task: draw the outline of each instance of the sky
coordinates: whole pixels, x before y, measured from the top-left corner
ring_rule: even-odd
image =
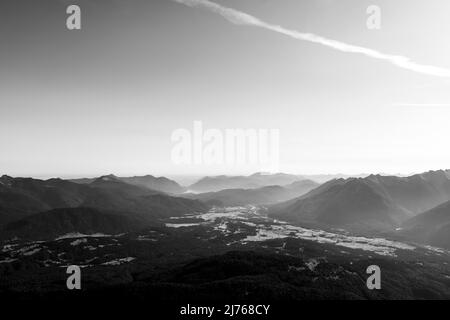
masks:
[[[0,173],[14,176],[61,177],[90,176],[113,173],[119,175],[248,174],[259,170],[255,165],[237,165],[175,164],[171,156],[174,144],[170,137],[176,129],[193,130],[194,121],[201,121],[204,128],[223,130],[232,128],[279,129],[279,171],[301,174],[339,173],[408,173],[450,168],[450,149],[446,138],[450,137],[450,41],[449,1],[445,0],[370,0],[217,0],[213,2],[197,0],[103,0],[57,1],[5,0],[0,3]],[[77,3],[81,9],[82,30],[66,30],[66,6]],[[366,24],[370,4],[381,8],[381,30],[369,30]]]

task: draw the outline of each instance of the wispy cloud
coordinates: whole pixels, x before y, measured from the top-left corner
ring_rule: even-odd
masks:
[[[361,54],[371,58],[385,61],[401,68],[423,74],[439,77],[450,77],[450,69],[416,63],[407,57],[398,55],[386,54],[373,49],[349,44],[310,33],[305,33],[294,30],[287,29],[281,26],[268,23],[246,13],[230,8],[228,8],[208,0],[171,0],[191,7],[198,7],[203,8],[220,15],[232,23],[238,25],[242,25],[258,27],[285,35],[298,40],[306,41],[323,45],[342,52]]]

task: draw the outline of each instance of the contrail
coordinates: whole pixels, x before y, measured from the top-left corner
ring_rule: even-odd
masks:
[[[198,7],[203,8],[220,15],[232,23],[238,25],[243,25],[259,27],[282,34],[300,40],[312,42],[326,46],[342,52],[361,54],[371,58],[383,60],[401,68],[423,74],[440,77],[450,77],[450,70],[445,68],[428,65],[419,64],[404,56],[388,54],[383,53],[376,50],[359,46],[349,44],[335,40],[326,38],[310,33],[305,33],[288,29],[278,25],[274,25],[263,21],[251,15],[231,8],[228,8],[208,0],[171,0],[191,7]]]

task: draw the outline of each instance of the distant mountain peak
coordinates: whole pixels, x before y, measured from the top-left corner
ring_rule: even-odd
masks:
[[[271,173],[267,172],[257,172],[251,175],[249,176],[258,176],[271,175]]]
[[[185,191],[183,187],[182,187],[175,181],[169,179],[165,177],[156,177],[152,175],[146,175],[144,176],[124,177],[118,178],[122,181],[134,185],[164,192],[169,193],[175,194],[179,194]]]
[[[108,174],[110,175],[105,175],[98,178],[95,180],[102,181],[115,181],[120,182],[120,179],[116,176],[113,174]]]
[[[273,185],[286,185],[295,182],[295,181],[305,179],[300,176],[282,173],[270,173],[258,172],[248,176],[238,175],[240,176],[228,176],[224,175],[216,176],[210,176],[204,177],[188,187],[188,189],[197,192],[213,192],[228,189],[253,189]]]

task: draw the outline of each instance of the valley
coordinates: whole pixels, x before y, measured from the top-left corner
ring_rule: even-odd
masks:
[[[0,294],[10,296],[18,296],[22,299],[62,299],[71,293],[65,289],[65,269],[74,263],[82,268],[84,294],[88,297],[103,294],[118,296],[130,295],[139,299],[150,297],[164,301],[179,301],[196,291],[195,300],[212,299],[219,302],[227,296],[229,284],[237,291],[237,298],[244,300],[248,297],[282,299],[405,299],[450,298],[450,252],[441,248],[397,241],[379,237],[356,236],[342,230],[323,230],[306,228],[273,219],[264,214],[264,208],[249,206],[215,208],[203,213],[192,213],[166,218],[163,224],[137,232],[127,232],[119,234],[91,234],[69,233],[44,241],[25,241],[17,238],[2,241],[0,255]],[[383,290],[369,291],[365,283],[367,265],[378,264],[383,271]],[[208,295],[209,290],[215,290],[214,299]],[[161,285],[165,291],[160,296]],[[247,290],[247,295],[239,296]]]

